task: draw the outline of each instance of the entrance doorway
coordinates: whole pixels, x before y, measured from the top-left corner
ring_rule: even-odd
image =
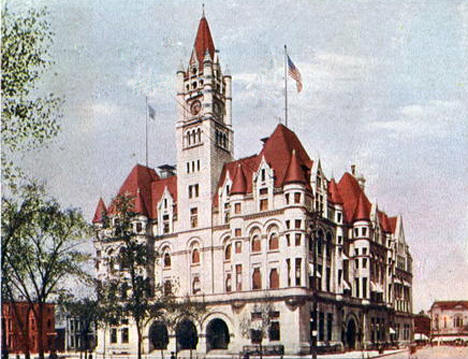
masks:
[[[228,327],[225,322],[221,319],[216,318],[210,321],[208,325],[206,330],[207,340],[207,350],[209,351],[215,349],[227,349],[230,340]]]
[[[354,319],[352,318],[348,321],[346,333],[346,337],[347,345],[349,349],[355,349],[356,343],[356,324]]]

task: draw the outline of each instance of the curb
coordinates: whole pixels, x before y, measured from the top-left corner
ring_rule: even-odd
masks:
[[[391,353],[382,354],[377,356],[371,357],[374,358],[380,358],[393,355],[405,352],[406,351],[408,350],[406,349],[402,349]]]

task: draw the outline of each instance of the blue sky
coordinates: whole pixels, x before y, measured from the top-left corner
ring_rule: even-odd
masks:
[[[434,299],[466,298],[468,291],[468,227],[467,165],[468,3],[460,1],[218,1],[205,1],[206,14],[223,67],[228,66],[233,76],[233,118],[236,157],[258,153],[261,138],[269,135],[283,115],[283,47],[286,43],[291,57],[303,75],[304,91],[297,95],[292,85],[289,92],[289,124],[314,159],[321,158],[326,175],[340,178],[353,162],[367,179],[368,197],[390,214],[403,214],[407,241],[414,256],[414,290],[415,310],[427,309]],[[42,3],[49,7],[51,25],[56,34],[51,53],[56,62],[49,76],[44,79],[43,88],[66,97],[62,133],[46,149],[24,155],[23,164],[33,175],[46,181],[51,192],[66,205],[81,207],[90,220],[100,195],[108,202],[136,162],[144,163],[145,94],[156,111],[156,122],[150,123],[149,163],[153,166],[175,162],[175,73],[181,61],[187,64],[201,12],[201,1],[48,0],[26,1],[14,0],[9,5],[19,10]]]

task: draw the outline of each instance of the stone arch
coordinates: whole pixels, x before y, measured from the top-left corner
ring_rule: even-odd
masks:
[[[248,235],[251,236],[257,229],[261,234],[263,226],[261,222],[256,221],[249,224],[246,229],[246,233],[250,234]]]
[[[267,228],[267,233],[271,231],[272,229],[272,227],[276,226],[278,231],[279,231],[282,226],[282,223],[278,220],[274,218],[270,219],[269,219],[265,222],[264,227]]]
[[[214,350],[224,349],[224,350],[228,349],[230,341],[230,333],[228,327],[226,323],[223,319],[218,318],[214,318],[207,323],[206,330],[206,337],[207,351]]]
[[[189,350],[196,349],[198,342],[198,332],[196,327],[192,320],[186,318],[182,318],[178,323],[175,330],[177,351],[178,352],[182,350]]]
[[[359,335],[359,320],[355,314],[354,313],[349,313],[345,322],[345,336],[344,338],[346,342],[344,343],[346,348],[351,349],[356,349],[359,342],[358,333]]]
[[[158,350],[162,350],[160,351],[166,350],[169,343],[169,332],[167,327],[164,322],[160,321],[154,321],[149,328],[148,332],[149,346],[149,351]]]

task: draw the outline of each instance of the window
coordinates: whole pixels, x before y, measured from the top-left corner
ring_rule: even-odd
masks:
[[[362,261],[362,268],[367,268],[367,258],[363,258]]]
[[[362,281],[362,285],[363,297],[366,298],[367,298],[367,278],[363,278]]]
[[[294,203],[297,204],[301,203],[301,193],[299,192],[295,192],[294,195]]]
[[[235,244],[235,253],[238,253],[236,254],[242,253],[242,242],[240,241],[236,241]]]
[[[259,190],[259,194],[262,195],[267,195],[268,193],[268,189],[266,188],[262,188]]]
[[[287,230],[288,229],[290,229],[290,220],[286,220],[285,222]]]
[[[186,169],[187,173],[190,173],[190,163],[188,162],[186,163],[187,171]]]
[[[110,343],[113,344],[117,343],[117,328],[111,328],[111,330]]]
[[[188,190],[189,188],[189,198],[198,198],[199,196],[199,185],[197,184],[193,184],[195,185],[189,185]]]
[[[230,260],[231,258],[231,244],[227,244],[225,250],[225,260]]]
[[[228,223],[230,218],[230,205],[229,203],[225,203],[224,206],[225,215],[224,220],[225,223]]]
[[[191,208],[190,211],[190,216],[191,228],[194,228],[198,226],[198,212],[197,208]]]
[[[192,264],[198,264],[200,261],[200,254],[198,249],[196,247],[194,250],[193,248],[192,255]]]
[[[264,211],[268,210],[268,199],[261,199],[260,202],[260,211]]]
[[[291,266],[290,259],[286,259],[287,271],[287,283],[288,287],[291,286],[291,279],[290,275],[291,271]]]
[[[243,265],[240,264],[236,265],[236,289],[237,291],[241,291],[242,289],[242,266]]]
[[[170,280],[166,280],[164,283],[164,284],[163,288],[164,292],[165,295],[169,295],[172,294],[172,285]]]
[[[286,234],[285,236],[286,240],[286,243],[289,248],[290,244],[290,234]]]
[[[367,248],[362,248],[362,254],[365,255],[367,254]]]
[[[301,267],[302,259],[300,258],[296,258],[295,263],[295,284],[296,286],[300,286],[301,284]]]
[[[367,228],[366,227],[362,227],[361,230],[362,236],[366,236],[367,234]]]
[[[252,252],[260,252],[261,250],[261,241],[260,236],[256,235],[255,235],[252,240],[252,246],[251,244],[252,250]]]
[[[285,196],[286,204],[289,205],[289,193],[285,194]]]
[[[232,282],[231,275],[229,272],[226,276],[225,287],[226,285],[226,292],[231,292],[232,290]]]
[[[295,222],[295,227],[296,229],[300,229],[301,228],[302,220],[298,219],[296,219]]]
[[[342,213],[338,212],[337,213],[337,223],[341,223],[342,219]]]
[[[355,296],[358,297],[359,297],[359,278],[355,278]]]
[[[301,239],[302,235],[300,233],[296,233],[295,236],[295,244],[296,246],[300,246],[301,244]]]
[[[197,160],[197,171],[200,171],[200,160]]]
[[[121,333],[121,342],[124,343],[129,343],[129,329],[127,328],[122,328]]]
[[[279,248],[278,237],[279,236],[275,233],[272,233],[269,240],[269,249],[271,250],[275,250]]]
[[[141,222],[137,222],[136,225],[136,231],[137,233],[141,233],[143,228],[143,224]]]
[[[337,236],[338,244],[342,244],[342,236],[340,235]]]
[[[261,280],[261,275],[260,268],[254,268],[252,276],[252,288],[253,290],[257,290],[262,289]]]
[[[341,285],[342,279],[342,269],[339,269],[338,272],[338,285]]]
[[[195,276],[192,283],[192,293],[195,295],[201,292],[200,280],[198,276]]]
[[[355,260],[355,268],[358,269],[359,269],[359,260],[357,257]]]
[[[333,313],[327,313],[327,340],[330,342],[332,340],[332,336],[333,320]]]
[[[279,276],[278,271],[275,267],[274,269],[271,269],[269,278],[270,286],[271,289],[275,289],[279,288]]]
[[[279,341],[280,339],[280,323],[277,321],[273,321],[270,323],[269,330],[269,340],[272,341]]]
[[[236,214],[240,214],[241,212],[241,203],[235,203],[234,208],[235,215]]]
[[[266,175],[265,169],[262,169],[261,172],[261,181],[264,182],[265,180],[265,173]]]
[[[171,258],[169,253],[165,253],[163,259],[164,267],[167,268],[171,267]]]
[[[331,271],[330,267],[327,267],[326,270],[326,289],[329,293],[331,289]]]
[[[241,237],[241,233],[242,233],[240,228],[236,228],[235,231],[235,236],[237,237]]]
[[[324,341],[324,314],[323,312],[319,312],[319,336],[318,340],[320,341]]]

